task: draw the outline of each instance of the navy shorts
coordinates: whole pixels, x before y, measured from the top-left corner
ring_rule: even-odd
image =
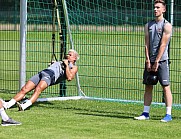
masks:
[[[169,65],[168,60],[164,60],[166,61],[160,61],[159,63],[158,72],[157,70],[158,79],[160,83],[162,86],[166,86],[170,84],[170,82],[169,75],[170,77],[169,72]],[[146,81],[146,79],[149,74],[149,73],[146,68],[146,64],[145,63],[145,67],[143,75],[143,84],[147,84],[148,85]]]
[[[49,69],[44,69],[46,70],[43,70],[37,74],[33,76],[29,79],[31,81],[37,86],[40,81],[42,80],[46,82],[48,86],[49,86],[55,83],[55,76],[53,71]]]

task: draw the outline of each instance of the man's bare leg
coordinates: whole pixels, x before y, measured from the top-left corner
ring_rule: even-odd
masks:
[[[36,87],[33,94],[29,100],[27,101],[25,102],[27,103],[22,104],[18,104],[20,109],[20,110],[24,110],[30,106],[35,102],[36,102],[36,101],[41,93],[43,91],[48,87],[47,83],[44,81],[40,81],[40,82]]]
[[[35,84],[31,81],[29,81],[21,88],[20,92],[19,92],[8,102],[4,105],[2,105],[6,108],[4,109],[7,109],[11,107],[17,103],[15,102],[17,102],[23,99],[26,94],[31,91],[35,88]]]

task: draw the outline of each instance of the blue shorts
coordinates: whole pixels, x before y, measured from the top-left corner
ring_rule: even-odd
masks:
[[[164,60],[166,61],[160,61],[159,63],[158,72],[157,70],[158,79],[160,83],[162,86],[166,86],[170,84],[170,82],[169,75],[170,77],[169,72],[169,65],[168,60]],[[146,81],[147,77],[149,74],[149,73],[146,68],[146,64],[145,63],[145,67],[143,75],[143,84],[144,84],[148,85]],[[154,64],[153,62],[152,64]]]
[[[33,76],[29,79],[31,81],[37,86],[40,81],[42,80],[46,82],[48,86],[49,86],[55,83],[55,76],[53,71],[49,69],[44,69],[46,70],[43,70],[37,74]]]

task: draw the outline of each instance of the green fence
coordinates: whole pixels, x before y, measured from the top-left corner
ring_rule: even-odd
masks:
[[[125,1],[107,0],[99,1],[67,0],[67,4],[72,36],[74,44],[74,48],[80,53],[80,59],[77,63],[79,67],[79,77],[81,89],[87,96],[94,97],[117,99],[122,99],[139,101],[143,100],[144,87],[142,84],[142,77],[145,57],[144,56],[144,24],[153,17],[152,5],[153,3],[149,1],[143,3],[133,0]],[[46,68],[51,59],[52,49],[52,3],[48,0],[46,2],[42,0],[28,0],[27,43],[26,69],[27,79],[40,70]],[[11,15],[5,14],[8,8],[1,9],[4,14],[0,16],[0,30],[0,59],[1,67],[0,71],[1,75],[0,78],[1,82],[0,86],[1,92],[5,92],[14,93],[18,91],[19,81],[19,64],[20,46],[19,41],[20,37],[19,33],[19,13],[15,9],[19,9],[20,4],[16,1],[11,2],[18,7],[8,12]],[[174,32],[172,37],[171,46],[171,63],[170,67],[171,81],[171,88],[175,104],[181,104],[180,85],[181,81],[180,77],[181,73],[180,53],[181,51],[180,47],[181,41],[180,42],[181,30],[180,25],[181,5],[180,1],[174,1],[174,13],[170,12],[171,2],[168,3],[166,16],[170,22],[172,15],[173,15]],[[42,96],[58,96],[60,91],[60,86],[51,87],[42,93]],[[67,82],[67,96],[77,95],[76,80],[72,82]],[[157,85],[154,91],[154,102],[162,102],[162,90],[160,85]],[[59,31],[57,26],[55,51],[57,56],[60,57]],[[69,41],[69,36],[67,36],[65,43],[67,49],[71,48]],[[59,11],[62,11],[60,0],[59,3]],[[16,12],[18,14],[11,14]],[[18,20],[11,20],[14,18]],[[10,16],[13,18],[8,18]]]

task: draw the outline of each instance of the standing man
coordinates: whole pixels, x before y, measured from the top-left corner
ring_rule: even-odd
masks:
[[[64,80],[66,80],[71,81],[75,76],[78,70],[78,68],[75,64],[76,60],[80,59],[78,54],[75,50],[71,49],[68,52],[67,58],[62,61],[59,61],[55,62],[47,68],[39,72],[28,80],[28,82],[21,88],[20,92],[15,95],[10,101],[3,104],[3,107],[7,109],[11,107],[17,103],[19,108],[19,110],[23,111],[24,110],[33,104],[38,98],[42,91],[43,91],[48,87],[59,83]],[[18,101],[22,100],[26,94],[34,89],[34,92],[30,99],[27,100],[26,103],[22,104],[21,105]]]
[[[170,40],[172,33],[172,25],[165,19],[164,19],[163,15],[166,11],[166,5],[164,1],[165,0],[155,0],[154,3],[154,10],[155,20],[153,20],[149,22],[145,25],[145,54],[146,58],[145,65],[145,69],[143,75],[143,84],[145,84],[144,105],[144,109],[142,114],[138,117],[134,117],[134,119],[139,120],[148,120],[149,118],[150,107],[152,100],[152,93],[154,84],[151,82],[147,80],[147,79],[150,74],[151,73],[155,73],[153,74],[157,75],[158,80],[161,85],[163,89],[165,100],[166,109],[166,113],[165,117],[160,121],[164,122],[168,122],[172,120],[171,112],[172,106],[172,94],[170,89],[169,74],[169,61],[168,50]]]

